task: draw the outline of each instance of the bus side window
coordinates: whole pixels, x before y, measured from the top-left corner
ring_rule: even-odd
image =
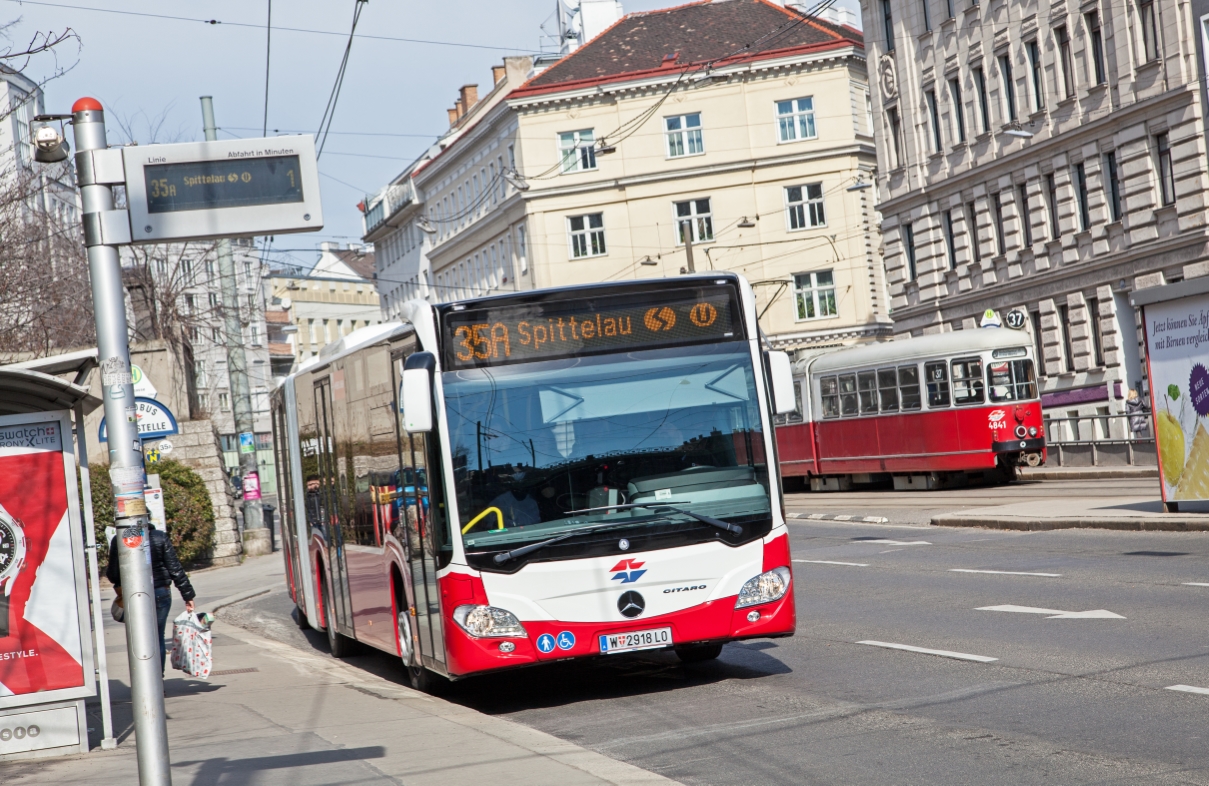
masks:
[[[952,374],[953,396],[954,403],[960,405],[965,404],[982,403],[984,399],[982,364],[981,358],[966,358],[952,360]]]
[[[919,410],[921,407],[921,399],[918,372],[918,366],[899,366],[898,371],[899,398],[902,411]]]
[[[825,377],[820,379],[820,389],[823,415],[824,419],[838,418],[840,415],[839,405],[838,382],[836,377]]]
[[[930,408],[948,407],[950,403],[950,397],[948,380],[947,365],[944,361],[939,361],[925,364],[925,373],[928,397],[928,404]]]
[[[841,413],[843,416],[858,415],[858,403],[856,374],[850,374],[839,376]]]
[[[858,373],[859,401],[861,414],[878,414],[878,395],[875,371],[868,371]]]
[[[898,383],[896,369],[891,368],[877,370],[881,412],[894,412],[899,410]]]

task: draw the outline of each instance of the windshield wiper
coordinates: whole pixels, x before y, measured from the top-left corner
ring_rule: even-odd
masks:
[[[699,521],[740,536],[744,530],[740,525],[729,523],[719,519],[692,512],[682,508],[672,507],[672,504],[690,504],[686,501],[672,501],[672,503],[657,503],[653,504],[633,503],[603,506],[569,512],[568,515],[606,510],[625,510],[639,508],[644,508],[656,513],[667,511],[683,514]]]
[[[585,527],[578,528],[546,540],[534,543],[494,555],[493,559],[496,564],[501,564],[517,557],[521,557],[553,544],[563,541],[580,534],[614,528],[620,528],[648,523],[658,519],[652,518],[645,518],[611,522]]]

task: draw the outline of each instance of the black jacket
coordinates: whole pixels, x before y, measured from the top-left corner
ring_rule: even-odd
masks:
[[[175,584],[184,601],[194,600],[196,594],[178,557],[167,533],[154,528],[150,528],[151,567],[154,587],[159,588]],[[116,537],[110,544],[110,556],[105,575],[115,587],[121,587]]]

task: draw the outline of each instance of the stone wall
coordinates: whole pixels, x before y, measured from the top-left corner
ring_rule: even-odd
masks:
[[[211,562],[215,567],[240,564],[243,550],[235,515],[235,501],[229,481],[224,470],[218,434],[210,420],[180,422],[180,433],[169,438],[174,447],[169,457],[193,468],[204,480],[209,492],[215,515],[215,530],[211,558]]]

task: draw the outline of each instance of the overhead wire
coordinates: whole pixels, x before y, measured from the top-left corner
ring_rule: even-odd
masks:
[[[266,44],[265,92],[264,103],[262,136],[267,136],[267,124],[270,78],[271,48],[272,14],[272,0],[267,0]]]
[[[316,155],[316,161],[321,157],[326,141],[325,125],[328,130],[332,122],[346,72],[355,33],[361,13],[368,0],[354,0],[354,13],[351,27],[335,82],[317,132],[316,137],[319,143]]]

